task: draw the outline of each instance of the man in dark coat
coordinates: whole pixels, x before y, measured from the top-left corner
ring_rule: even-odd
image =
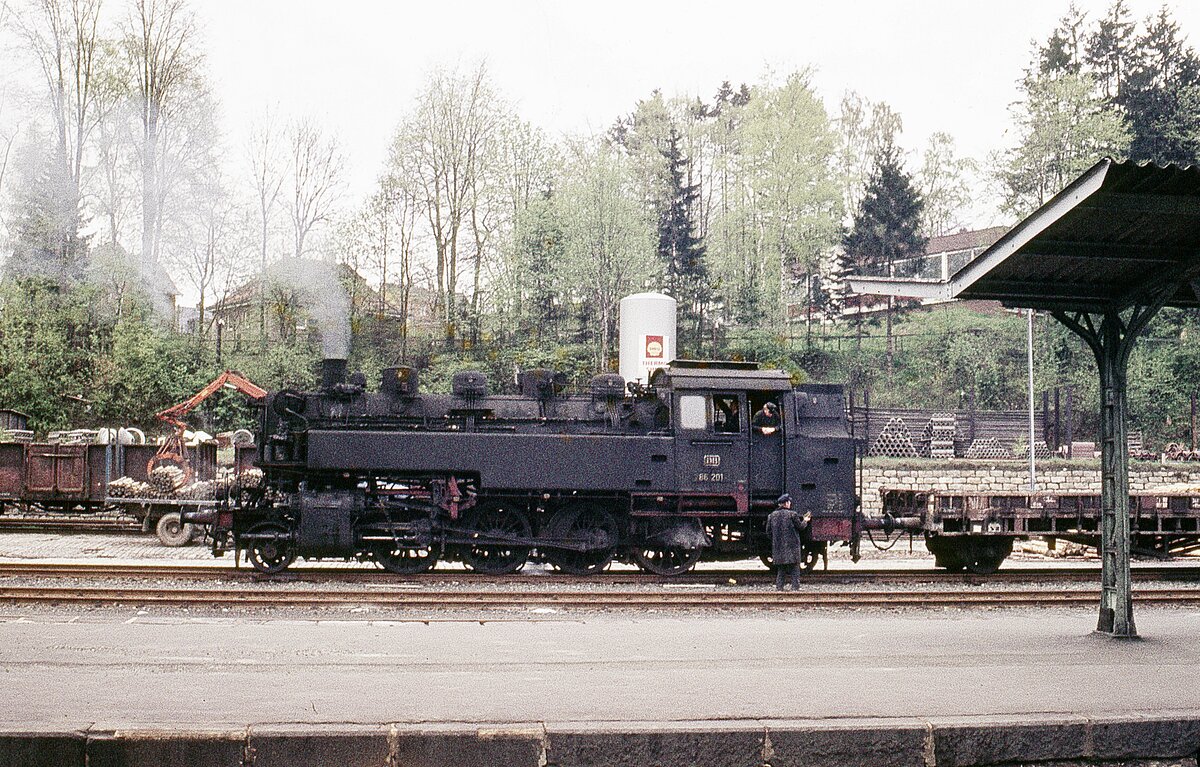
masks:
[[[803,541],[804,533],[811,520],[811,513],[806,513],[802,518],[799,513],[793,510],[790,495],[784,493],[777,501],[777,508],[767,517],[767,532],[772,544],[772,557],[776,572],[776,590],[784,591],[785,577],[790,577],[793,592],[799,589],[800,564],[803,560]]]

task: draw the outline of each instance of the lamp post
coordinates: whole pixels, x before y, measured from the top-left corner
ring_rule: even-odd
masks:
[[[1030,474],[1029,487],[1031,493],[1037,493],[1035,451],[1035,404],[1033,360],[1033,309],[1027,309],[1027,349],[1028,371],[1028,405],[1029,427],[1028,449]]]

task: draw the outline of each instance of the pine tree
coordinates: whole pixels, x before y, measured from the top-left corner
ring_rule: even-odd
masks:
[[[1130,19],[1129,7],[1124,0],[1116,0],[1106,15],[1099,21],[1096,31],[1088,37],[1085,59],[1106,99],[1115,100],[1120,98],[1133,65],[1135,53],[1134,44],[1135,25]]]
[[[910,177],[902,168],[899,149],[889,141],[876,154],[873,170],[855,216],[852,230],[842,239],[847,257],[860,270],[882,268],[888,276],[905,276],[897,263],[923,254],[928,239],[919,232],[923,202]],[[894,355],[892,328],[895,300],[889,296],[887,315],[887,369],[890,380]]]
[[[33,276],[47,278],[63,286],[77,283],[82,280],[86,266],[88,239],[79,234],[83,224],[78,190],[70,177],[66,160],[57,149],[47,156],[41,155],[35,135],[19,152],[15,165],[19,175],[10,227],[12,236],[12,254],[4,264],[5,274],[12,276]]]
[[[885,267],[890,274],[896,262],[922,254],[927,240],[919,231],[923,202],[913,183],[912,178],[902,167],[899,149],[889,142],[878,151],[875,157],[873,170],[855,216],[852,228],[842,241],[848,257],[857,267]]]
[[[1133,135],[1129,150],[1130,160],[1164,163],[1192,164],[1200,160],[1200,59],[1193,48],[1187,45],[1178,27],[1164,7],[1150,23],[1144,34],[1138,38],[1135,48],[1138,54],[1125,87],[1120,94],[1118,102],[1124,109]]]
[[[548,192],[542,199],[532,201],[518,219],[518,250],[524,263],[521,276],[526,284],[521,292],[524,305],[521,309],[524,329],[539,341],[550,339],[557,341],[562,312],[558,302],[562,293],[559,272],[565,256],[566,244],[560,212],[556,208],[552,194]]]
[[[660,208],[658,227],[658,252],[663,264],[664,286],[667,292],[679,301],[683,330],[680,334],[680,348],[698,356],[702,347],[707,303],[710,297],[705,260],[705,246],[697,235],[694,220],[694,209],[700,194],[700,184],[690,182],[690,160],[683,155],[679,145],[681,136],[672,125],[662,152],[667,165],[669,180],[668,194]]]

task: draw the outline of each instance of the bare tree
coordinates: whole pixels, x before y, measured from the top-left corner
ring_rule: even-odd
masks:
[[[59,263],[60,275],[82,275],[86,246],[79,236],[85,145],[98,120],[99,104],[98,62],[100,0],[31,0],[15,19],[17,31],[43,78],[52,133],[48,156],[53,187],[50,192],[55,208],[53,231],[48,233],[53,243],[49,251]]]
[[[8,167],[13,145],[18,134],[18,130],[14,129],[9,133],[5,135],[0,135],[0,198],[2,198],[5,178]],[[7,222],[0,215],[0,225],[7,229]]]
[[[135,94],[141,111],[142,141],[140,156],[142,191],[142,260],[144,265],[157,262],[162,231],[162,166],[158,157],[164,120],[169,119],[170,110],[183,94],[196,72],[200,57],[194,49],[195,23],[183,0],[134,0],[134,7],[125,29],[125,43],[132,70]]]
[[[417,108],[401,123],[393,144],[391,162],[393,175],[411,179],[419,190],[421,205],[434,240],[436,256],[437,310],[444,325],[446,345],[455,343],[458,310],[456,306],[459,271],[459,238],[471,215],[474,189],[485,158],[486,148],[498,125],[497,97],[481,63],[468,77],[440,70],[432,75],[418,98]]]
[[[339,260],[356,271],[361,269],[370,270],[379,277],[379,290],[374,302],[368,309],[374,317],[379,347],[383,349],[390,337],[386,332],[395,321],[397,327],[396,359],[406,358],[410,326],[409,319],[409,305],[413,282],[413,253],[417,227],[418,204],[414,193],[395,177],[385,176],[379,180],[377,189],[354,214],[346,219],[339,229]],[[357,306],[356,296],[352,296],[352,305]]]
[[[313,120],[305,118],[292,125],[289,136],[290,162],[289,213],[293,230],[294,258],[304,258],[306,251],[306,240],[313,230],[329,221],[342,188],[343,159],[335,137],[326,135]]]
[[[970,177],[978,171],[978,165],[971,159],[957,156],[953,138],[944,132],[936,132],[930,138],[923,155],[921,167],[916,178],[924,203],[922,211],[922,230],[927,237],[934,237],[946,234],[959,225],[972,201]]]
[[[268,264],[268,238],[273,210],[280,194],[285,177],[284,166],[281,154],[283,140],[268,109],[260,122],[253,126],[247,149],[247,154],[257,206],[259,233],[259,252],[261,271],[264,278],[260,280],[259,311],[260,337],[265,341],[267,334],[267,303],[265,274]]]
[[[27,12],[17,20],[19,33],[36,59],[47,89],[57,148],[77,190],[81,182],[85,142],[98,121],[100,87],[98,69],[100,0],[35,0],[27,8]]]
[[[128,103],[108,111],[97,127],[92,141],[96,162],[90,187],[100,215],[104,218],[107,226],[107,243],[115,246],[121,243],[126,234],[127,221],[136,204],[139,153],[137,149],[139,143]]]

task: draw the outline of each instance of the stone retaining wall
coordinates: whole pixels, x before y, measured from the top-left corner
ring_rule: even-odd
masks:
[[[893,461],[883,462],[868,461],[863,469],[863,511],[869,516],[881,515],[880,490],[884,488],[991,494],[1026,494],[1029,488],[1029,464],[1011,461],[990,463],[972,462],[941,463],[930,461],[906,464]],[[1100,469],[1094,462],[1086,468],[1057,462],[1037,468],[1037,482],[1040,492],[1067,494],[1100,494]],[[1166,485],[1189,484],[1200,485],[1200,468],[1148,465],[1133,467],[1130,472],[1130,490],[1135,493]]]
[[[815,767],[980,767],[987,765],[1195,764],[1200,745],[1200,716],[1194,711],[1092,719],[1080,716],[963,717],[787,721],[617,722],[408,725],[254,725],[207,731],[127,729],[112,731],[0,727],[0,767],[142,767],[473,767]]]

